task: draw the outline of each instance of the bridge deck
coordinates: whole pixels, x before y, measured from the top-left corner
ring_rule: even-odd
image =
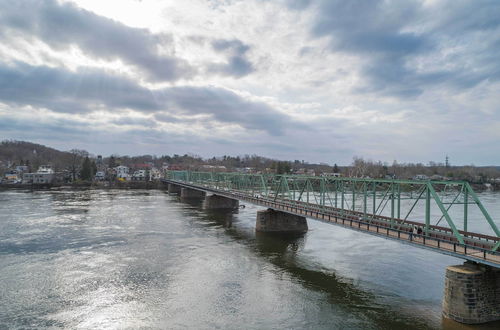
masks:
[[[500,253],[490,250],[500,239],[497,237],[476,233],[460,231],[466,244],[459,243],[449,228],[431,225],[427,234],[417,235],[411,235],[410,230],[416,225],[423,227],[422,223],[369,214],[310,203],[285,199],[276,199],[252,195],[245,191],[231,190],[222,190],[180,181],[165,179],[164,183],[171,183],[184,187],[212,193],[229,198],[241,200],[273,209],[318,220],[352,229],[385,238],[397,240],[403,243],[464,259],[495,267],[500,269]]]

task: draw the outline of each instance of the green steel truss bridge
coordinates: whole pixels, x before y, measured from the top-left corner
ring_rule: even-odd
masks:
[[[237,200],[245,201],[279,211],[314,219],[389,239],[397,240],[403,243],[487,265],[500,269],[500,231],[472,188],[467,182],[457,181],[431,181],[393,180],[335,177],[322,177],[291,175],[224,173],[209,172],[169,171],[164,182]],[[416,225],[422,229],[422,234],[415,234],[411,231]],[[481,233],[467,230],[471,226],[480,228]]]

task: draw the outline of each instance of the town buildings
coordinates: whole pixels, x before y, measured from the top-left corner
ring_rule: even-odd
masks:
[[[49,184],[54,182],[55,178],[55,174],[53,170],[50,165],[41,165],[36,173],[24,173],[23,176],[22,182],[24,183],[39,184]]]
[[[21,182],[22,179],[21,172],[20,172],[16,170],[9,170],[11,171],[7,171],[4,175],[4,178],[2,182],[7,183],[17,183]]]

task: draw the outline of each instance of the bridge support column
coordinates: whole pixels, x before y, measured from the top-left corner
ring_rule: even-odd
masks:
[[[199,190],[187,188],[182,187],[184,188],[181,188],[181,192],[180,197],[183,198],[187,199],[194,198],[202,198],[205,196],[205,192]]]
[[[443,316],[461,323],[474,324],[500,320],[500,270],[486,265],[477,265],[466,261],[463,265],[450,266],[446,268],[445,286],[443,302]]]
[[[235,209],[239,207],[239,201],[234,199],[229,198],[217,195],[208,195],[205,197],[204,204],[204,208],[207,209]]]
[[[181,191],[181,186],[173,184],[170,184],[169,182],[168,187],[168,193],[174,193],[179,194]]]
[[[278,211],[271,209],[266,210],[262,210],[257,212],[256,224],[256,231],[263,232],[282,232],[299,233],[303,233],[307,232],[308,228],[307,222],[305,217],[300,216],[284,212]]]

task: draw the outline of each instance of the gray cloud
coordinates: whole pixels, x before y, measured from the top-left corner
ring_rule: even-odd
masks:
[[[29,105],[48,108],[54,111],[68,113],[85,113],[93,110],[98,106],[103,105],[107,108],[130,108],[142,111],[154,111],[160,109],[160,105],[151,96],[150,91],[120,76],[96,69],[88,68],[82,68],[75,72],[43,66],[33,66],[23,63],[18,63],[14,66],[0,65],[0,100],[6,103],[21,105]]]
[[[281,135],[287,127],[294,128],[303,128],[306,126],[294,121],[288,116],[274,109],[265,103],[249,101],[230,91],[224,89],[212,87],[175,87],[163,90],[162,100],[163,98],[170,109],[177,110],[185,114],[210,114],[217,120],[223,122],[236,123],[251,129],[263,130],[273,135]]]
[[[311,4],[311,0],[284,0],[284,3],[287,7],[291,9],[302,10],[306,8]]]
[[[185,115],[206,114],[211,116],[215,121],[237,124],[245,128],[265,131],[272,135],[281,135],[287,127],[298,127],[302,125],[294,121],[288,116],[261,102],[248,101],[231,91],[214,87],[175,87],[152,90],[143,87],[121,76],[116,75],[97,69],[82,68],[75,72],[43,66],[33,66],[23,63],[18,63],[14,66],[0,66],[0,101],[8,104],[21,106],[28,105],[47,108],[55,111],[67,113],[86,113],[97,109],[112,110],[131,109],[147,113],[156,113]]]
[[[344,1],[322,0],[317,9],[317,19],[311,33],[317,37],[329,36],[331,51],[348,53],[362,57],[365,63],[360,72],[367,78],[367,85],[357,89],[358,92],[374,92],[402,97],[411,97],[419,95],[429,87],[442,84],[459,89],[474,87],[483,81],[499,79],[500,64],[496,59],[500,50],[500,34],[494,32],[500,25],[500,3],[496,1],[446,1],[431,7],[424,7],[421,1]],[[452,48],[458,45],[462,48],[457,54],[446,55],[444,59],[454,66],[448,69],[440,68],[430,72],[423,72],[410,61],[420,56],[426,57],[441,56],[448,47]],[[476,33],[483,33],[483,38],[478,42]],[[474,66],[466,65],[472,62]]]
[[[157,122],[155,120],[146,118],[140,118],[122,117],[124,118],[115,119],[110,121],[110,123],[117,125],[126,125],[141,126],[144,128],[153,128],[158,126]]]
[[[246,58],[246,54],[250,48],[249,46],[244,44],[239,40],[235,39],[231,40],[217,39],[212,42],[213,49],[218,52],[227,54],[229,57],[227,63],[219,64],[212,64],[208,66],[208,72],[217,73],[230,76],[239,77],[247,75],[255,70],[251,62]]]
[[[156,113],[154,116],[155,120],[166,123],[179,123],[185,121],[169,114],[163,113]],[[188,121],[190,120],[185,120]]]
[[[5,117],[4,115],[0,121],[0,131],[10,133],[28,133],[32,136],[37,138],[44,137],[49,137],[57,133],[58,138],[65,137],[73,137],[76,135],[81,135],[88,134],[88,127],[84,124],[80,122],[67,119],[60,119],[50,122],[42,122],[38,120],[28,121],[30,120],[21,120],[14,117]]]
[[[70,3],[60,4],[53,0],[12,1],[0,0],[0,22],[3,30],[7,29],[30,36],[35,36],[54,48],[63,49],[76,45],[84,52],[93,57],[108,60],[120,59],[127,63],[136,67],[145,73],[149,79],[156,81],[173,81],[191,76],[195,71],[187,62],[172,55],[159,54],[159,46],[170,50],[172,54],[172,36],[167,34],[153,34],[148,29],[132,28],[118,22],[95,14],[77,7]]]

